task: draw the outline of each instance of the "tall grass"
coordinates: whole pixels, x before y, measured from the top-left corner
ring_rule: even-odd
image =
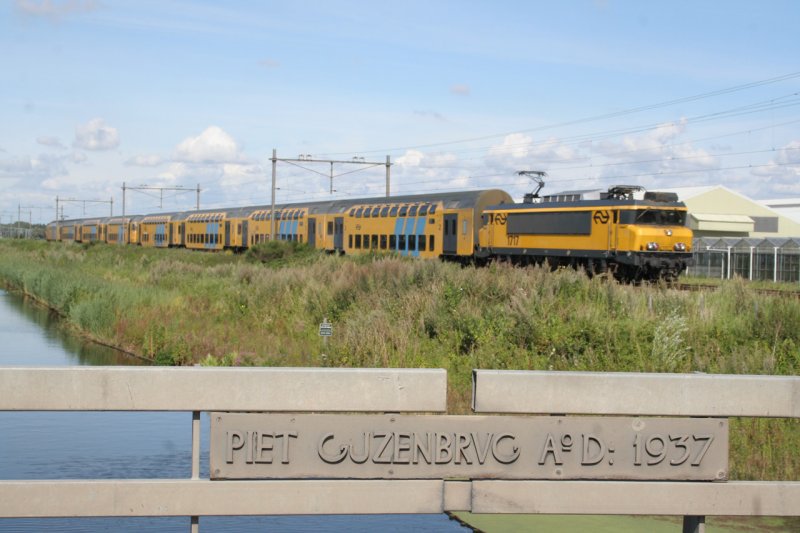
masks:
[[[272,246],[247,255],[105,246],[92,246],[0,241],[0,279],[56,308],[78,331],[164,364],[372,367],[435,367],[449,370],[449,412],[468,413],[472,368],[734,373],[796,375],[800,366],[800,299],[757,294],[743,281],[733,281],[712,292],[678,292],[662,286],[639,287],[625,286],[570,270],[551,272],[537,267],[519,268],[502,265],[474,268],[433,261],[415,261],[392,256],[340,257],[322,255],[306,249]],[[796,421],[733,421],[731,434],[733,475],[740,478],[800,478],[800,424]],[[317,327],[326,317],[333,325],[333,335],[325,346]]]

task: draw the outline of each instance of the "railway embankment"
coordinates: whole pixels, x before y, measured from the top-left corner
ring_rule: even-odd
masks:
[[[11,289],[23,292],[57,311],[69,327],[90,338],[162,364],[370,367],[446,367],[450,381],[449,412],[464,413],[469,409],[471,369],[476,368],[797,375],[800,370],[800,298],[760,293],[737,279],[712,290],[680,291],[663,286],[630,286],[568,270],[553,272],[540,268],[517,268],[500,265],[478,268],[387,256],[333,257],[296,247],[275,246],[245,255],[129,247],[0,240],[0,280]],[[731,476],[740,479],[800,479],[800,425],[798,421],[738,419],[731,422]],[[319,337],[319,324],[326,318],[332,325],[331,337]]]

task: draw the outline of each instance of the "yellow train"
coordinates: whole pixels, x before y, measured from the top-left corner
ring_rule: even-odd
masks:
[[[591,273],[613,272],[618,278],[630,280],[674,278],[691,264],[692,231],[685,226],[687,210],[674,193],[643,192],[643,199],[637,199],[633,196],[642,189],[638,187],[616,186],[592,200],[553,197],[534,202],[532,197],[522,204],[492,206],[485,210],[479,239],[481,244],[479,256],[503,258],[516,263],[548,263],[552,266],[570,265],[584,267]]]
[[[686,208],[675,196],[664,193],[644,193],[644,199],[635,199],[636,187],[614,187],[596,199],[530,198],[518,205],[501,189],[276,205],[274,212],[268,205],[135,216],[54,221],[47,225],[47,240],[128,244],[162,248],[177,247],[200,250],[241,250],[270,240],[273,224],[276,240],[301,242],[333,253],[354,254],[373,252],[392,252],[408,256],[482,262],[499,259],[522,264],[547,262],[554,267],[563,265],[584,266],[591,272],[611,272],[624,279],[651,279],[676,276],[690,264],[692,231],[685,227]]]

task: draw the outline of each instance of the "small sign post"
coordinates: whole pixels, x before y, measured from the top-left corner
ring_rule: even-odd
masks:
[[[321,356],[324,363],[327,357],[325,352],[327,351],[328,338],[332,336],[332,323],[328,322],[327,317],[323,317],[323,321],[319,326],[319,334],[323,339],[323,352]]]
[[[323,322],[319,326],[319,336],[326,338],[332,336],[332,323],[328,322],[327,318],[323,318]]]

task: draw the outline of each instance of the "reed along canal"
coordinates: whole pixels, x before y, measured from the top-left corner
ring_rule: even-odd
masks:
[[[189,478],[191,474],[191,413],[131,412],[0,412],[0,480],[73,479],[124,479]],[[0,290],[0,366],[142,365],[147,363],[115,350],[84,341],[69,333],[54,314],[17,294]],[[200,517],[200,528],[202,532],[241,531],[405,531],[456,532],[469,530],[443,515],[428,515],[225,517]],[[89,518],[0,519],[0,532],[147,531],[172,531],[184,533],[189,529],[189,517]],[[201,478],[208,478],[208,418],[205,413],[201,421],[203,432],[201,439]]]

